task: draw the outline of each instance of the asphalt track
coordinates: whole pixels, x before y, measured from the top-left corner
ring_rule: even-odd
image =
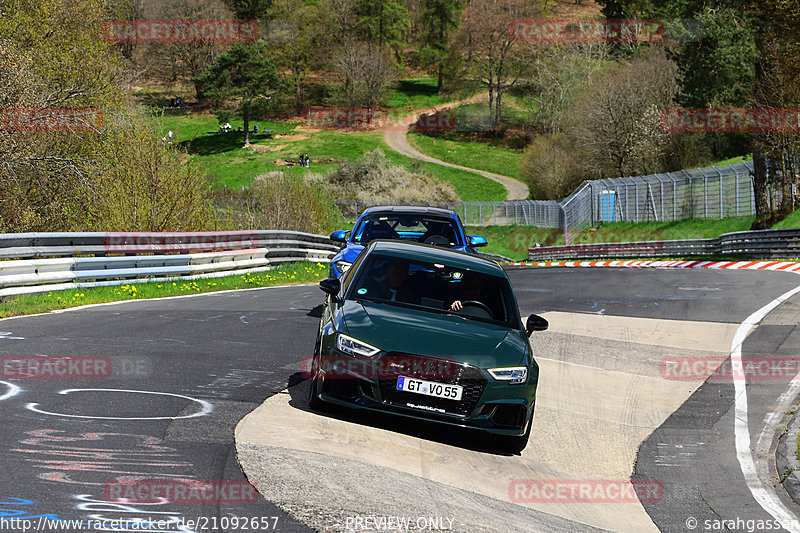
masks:
[[[453,531],[585,531],[599,529],[634,531],[688,531],[687,518],[697,518],[701,532],[706,520],[770,520],[747,487],[734,446],[733,384],[665,379],[658,362],[673,356],[726,356],[738,324],[759,308],[800,284],[800,277],[787,273],[737,271],[555,268],[510,271],[522,313],[545,312],[553,326],[533,339],[543,372],[532,441],[520,457],[500,454],[471,433],[345,412],[319,415],[303,407],[300,361],[312,351],[322,293],[314,286],[286,287],[123,303],[0,321],[0,356],[92,356],[109,358],[115,372],[102,379],[0,379],[2,518],[49,517],[86,522],[99,517],[171,521],[166,531],[189,530],[187,519],[228,519],[228,527],[192,528],[197,531],[264,531],[272,527],[232,528],[232,517],[268,518],[278,531],[343,531],[357,516],[438,517]],[[125,480],[245,480],[242,468],[264,497],[255,503],[107,503],[107,484]],[[627,479],[631,477],[659,481],[665,495],[652,503],[514,501],[508,486],[517,479]],[[796,296],[769,314],[744,342],[743,358],[798,354],[796,323],[800,308]],[[789,379],[748,382],[749,428],[754,450],[768,414],[774,411]],[[776,497],[793,510],[774,475]],[[126,530],[109,524],[104,531]]]

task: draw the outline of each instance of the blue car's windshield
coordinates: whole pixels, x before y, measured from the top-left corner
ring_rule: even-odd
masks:
[[[411,262],[377,254],[369,256],[348,290],[347,299],[373,301],[395,305],[404,305],[439,313],[453,313],[471,319],[501,324],[513,328],[518,328],[520,323],[509,283],[505,277],[489,275],[439,263]]]
[[[371,216],[363,218],[353,232],[352,242],[364,245],[375,239],[398,239],[450,247],[463,245],[462,238],[457,226],[453,220],[445,218],[408,215],[409,214],[391,214]]]

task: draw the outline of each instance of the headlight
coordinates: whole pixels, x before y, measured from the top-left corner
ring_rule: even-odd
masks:
[[[342,261],[336,261],[334,264],[337,270],[342,274],[344,273],[350,268],[351,264],[350,262]]]
[[[509,367],[505,368],[500,368],[486,369],[492,376],[494,378],[499,381],[506,381],[510,384],[524,384],[527,380],[527,374],[528,370],[527,367]]]
[[[358,355],[367,357],[371,357],[380,351],[380,349],[365,343],[346,335],[340,333],[337,336],[336,346],[338,350],[349,355]]]

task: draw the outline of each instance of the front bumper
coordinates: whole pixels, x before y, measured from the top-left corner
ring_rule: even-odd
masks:
[[[394,375],[367,375],[353,368],[360,366],[347,363],[358,358],[359,362],[372,363],[368,368],[375,368],[375,363],[398,356],[398,354],[384,354],[370,360],[337,353],[335,358],[345,364],[334,363],[326,369],[320,369],[320,397],[329,403],[398,415],[415,419],[439,422],[454,426],[477,429],[500,435],[521,435],[525,433],[528,420],[532,417],[535,403],[536,383],[529,380],[527,384],[511,385],[496,380],[479,367],[448,360],[455,370],[451,375],[436,377],[418,375],[413,372]],[[404,375],[441,383],[463,386],[462,399],[458,401],[396,390],[398,375]],[[402,354],[405,359],[412,358],[428,360],[432,358]]]

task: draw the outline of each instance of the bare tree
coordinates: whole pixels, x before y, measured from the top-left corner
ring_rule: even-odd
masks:
[[[390,60],[377,48],[371,44],[359,43],[343,49],[338,59],[338,65],[345,78],[351,80],[349,88],[346,83],[343,98],[345,105],[359,106],[374,109],[380,106],[382,96],[394,77],[394,69]]]
[[[148,74],[167,84],[177,81],[187,81],[198,76],[212,64],[218,55],[225,51],[231,45],[210,39],[198,42],[151,43],[138,45],[139,53],[134,55],[141,66],[147,69]],[[233,12],[220,0],[194,0],[190,2],[162,2],[158,0],[147,0],[140,8],[142,17],[152,19],[229,20],[234,18]],[[202,88],[195,83],[195,90],[198,100],[203,100]]]
[[[576,94],[594,72],[598,70],[608,56],[608,45],[604,42],[587,42],[583,43],[533,43],[527,44],[523,53],[530,66],[530,81],[534,88],[530,100],[530,111],[534,122],[542,133],[555,133],[560,131],[565,112]]]
[[[647,173],[659,170],[668,134],[660,126],[660,111],[670,106],[678,91],[677,76],[677,67],[661,49],[654,49],[642,57],[595,74],[577,97],[570,111],[565,133],[575,141],[576,148],[584,153],[584,159],[588,173],[600,177],[614,177]]]
[[[462,24],[455,38],[456,44],[455,49],[462,51],[464,76],[476,76],[486,85],[489,95],[490,124],[492,129],[496,130],[500,124],[503,96],[528,65],[519,54],[520,44],[509,32],[509,23],[515,19],[530,17],[539,12],[537,4],[526,0],[473,0],[464,12]]]
[[[800,108],[800,60],[795,49],[780,47],[774,41],[764,45],[770,60],[764,67],[759,88],[753,100],[755,107],[787,110]],[[800,189],[800,169],[797,165],[800,161],[800,132],[792,128],[775,128],[762,134],[769,179],[771,183],[781,188],[782,200],[779,208],[784,216],[796,208],[796,195],[792,189]],[[780,182],[775,178],[780,174]]]

